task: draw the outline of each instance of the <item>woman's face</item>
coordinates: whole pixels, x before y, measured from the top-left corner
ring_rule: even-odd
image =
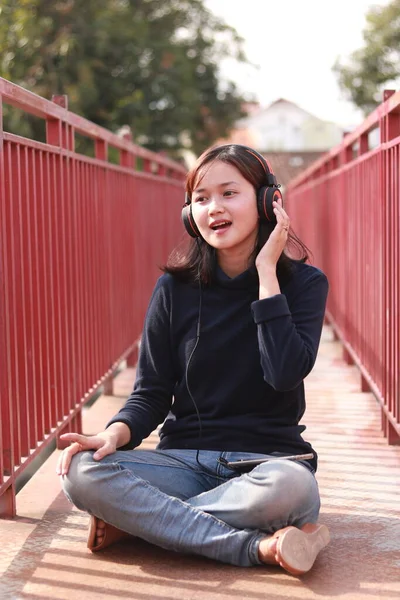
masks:
[[[249,257],[254,249],[258,232],[258,215],[255,190],[250,182],[245,179],[237,168],[225,162],[216,160],[211,166],[206,165],[204,177],[201,171],[192,193],[192,213],[199,231],[206,242],[224,254],[238,253]]]

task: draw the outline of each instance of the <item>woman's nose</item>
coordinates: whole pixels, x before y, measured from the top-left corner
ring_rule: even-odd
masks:
[[[210,203],[209,206],[209,214],[211,214],[220,213],[224,211],[224,207],[223,204],[218,198],[214,197],[215,198],[212,198]]]

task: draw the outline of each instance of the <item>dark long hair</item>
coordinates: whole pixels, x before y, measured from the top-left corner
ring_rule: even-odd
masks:
[[[235,144],[226,145],[213,147],[205,151],[198,159],[192,169],[188,172],[186,182],[186,191],[190,199],[194,188],[214,162],[221,161],[229,164],[236,168],[247,181],[257,190],[267,183],[265,170],[259,159],[251,153],[243,146]],[[216,250],[202,238],[190,238],[189,242],[174,249],[162,270],[173,275],[186,282],[197,282],[200,277],[202,283],[206,285],[212,283],[217,261]],[[279,279],[288,277],[292,271],[293,263],[298,262],[307,262],[310,252],[290,227],[286,248],[278,260],[277,267],[277,275]],[[255,260],[259,252],[268,239],[275,225],[260,220],[256,244],[253,252],[249,259],[249,267],[255,265]]]

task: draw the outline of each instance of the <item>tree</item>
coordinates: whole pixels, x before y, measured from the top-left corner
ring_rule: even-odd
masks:
[[[367,25],[363,33],[365,43],[364,47],[355,51],[347,64],[341,64],[339,60],[335,63],[334,68],[341,88],[352,102],[367,114],[382,102],[382,88],[395,86],[399,82],[400,64],[400,0],[394,0],[386,6],[375,6],[371,8],[366,17]]]
[[[186,144],[197,154],[218,138],[225,136],[234,122],[243,115],[241,107],[245,99],[232,82],[220,82],[217,62],[228,56],[240,62],[246,61],[242,48],[242,41],[236,32],[207,10],[202,0],[17,0],[4,0],[0,6],[0,75],[48,99],[54,94],[68,94],[70,109],[103,126],[115,131],[122,125],[130,125],[137,141],[154,150],[168,150],[172,155]],[[28,119],[18,125],[25,136]],[[28,125],[39,135],[35,121],[31,120]]]

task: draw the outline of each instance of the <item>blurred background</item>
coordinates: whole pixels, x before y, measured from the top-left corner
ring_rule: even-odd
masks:
[[[283,184],[340,141],[344,133],[353,129],[382,99],[382,88],[395,88],[399,81],[400,61],[400,1],[338,0],[334,3],[307,0],[160,0],[0,0],[0,75],[50,100],[53,94],[68,94],[69,109],[115,132],[132,131],[135,142],[155,151],[162,151],[188,165],[209,145],[229,141],[252,145],[269,157]],[[5,130],[40,140],[45,139],[44,122],[6,107]],[[93,151],[88,140],[77,140],[77,151],[91,155]]]

